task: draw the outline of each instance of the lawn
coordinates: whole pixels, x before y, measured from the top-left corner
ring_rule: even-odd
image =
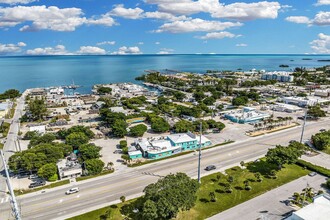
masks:
[[[271,170],[276,169],[276,167],[261,160],[260,162],[252,163],[248,164],[246,169],[241,169],[240,167],[236,167],[226,170],[226,175],[219,173],[209,175],[202,178],[202,184],[197,194],[197,198],[195,207],[188,211],[182,212],[177,216],[176,220],[204,219],[244,202],[279,186],[296,179],[302,176],[307,175],[310,171],[294,164],[292,165],[285,165],[282,170],[277,172],[277,178],[274,179],[269,176]],[[91,220],[106,219],[106,212],[110,209],[109,219],[125,219],[121,214],[128,210],[122,211],[123,204],[119,204],[93,211],[70,219],[71,220]],[[232,193],[225,192],[226,184],[228,184],[228,176],[233,176],[233,182],[231,183]],[[210,202],[209,192],[214,192],[216,196],[216,202]],[[249,191],[244,189],[244,181],[249,180],[249,185],[253,188]],[[259,172],[261,174],[263,181],[261,182],[256,181],[255,172]],[[123,208],[131,206],[132,202],[125,202],[126,206]],[[219,176],[220,180],[217,180],[217,176]]]
[[[3,149],[4,145],[3,143],[0,143],[0,149]]]
[[[77,181],[81,181],[97,177],[109,174],[114,172],[114,169],[110,169],[112,170],[105,170],[103,171],[99,174],[94,175],[86,176],[77,177],[76,180]]]
[[[276,169],[271,164],[270,167],[266,162],[262,161],[253,164],[249,164],[247,169],[241,169],[240,167],[236,167],[226,170],[227,176],[217,173],[202,178],[202,185],[199,190],[197,196],[197,201],[195,207],[188,211],[180,213],[177,218],[178,220],[199,219],[204,219],[251,199],[266,192],[279,186],[294,180],[309,173],[310,172],[294,164],[292,165],[286,165],[282,170],[277,172],[277,179],[271,179],[268,175],[272,169]],[[232,187],[232,193],[225,192],[225,185],[229,183],[227,180],[229,175],[233,177],[234,180],[231,185]],[[257,182],[253,172],[257,172],[261,173],[263,180],[262,182]],[[209,192],[215,192],[216,198],[216,202],[210,202]],[[244,181],[249,180],[249,185],[253,188],[249,191],[244,189]],[[217,180],[216,175],[221,175],[219,182]]]

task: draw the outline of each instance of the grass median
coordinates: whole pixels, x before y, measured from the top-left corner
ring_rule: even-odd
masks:
[[[242,203],[266,192],[303,176],[307,175],[310,171],[295,164],[285,165],[281,170],[276,172],[276,179],[270,175],[272,170],[276,169],[277,166],[269,164],[263,160],[262,161],[247,164],[245,169],[241,169],[240,167],[236,167],[226,170],[226,175],[219,173],[215,173],[202,178],[202,184],[197,193],[197,198],[195,206],[188,211],[180,212],[176,219],[176,220],[205,219],[216,214]],[[132,200],[119,204],[110,206],[87,213],[76,217],[70,218],[70,220],[87,220],[110,219],[125,219],[121,212],[123,205],[132,204],[136,200]],[[214,192],[216,199],[215,203],[210,201],[210,192]],[[255,174],[257,172],[261,174],[262,182],[257,181]],[[248,185],[252,188],[248,190],[245,189],[245,181],[248,181]],[[229,193],[228,191],[228,183],[233,192]],[[231,175],[233,181],[229,184],[228,180]],[[140,217],[135,219],[141,219],[141,215]]]
[[[71,182],[68,180],[62,180],[64,181],[60,181],[53,183],[51,183],[51,184],[36,188],[32,189],[15,190],[14,189],[14,193],[16,196],[25,194],[39,191],[41,190],[53,188],[64,185],[68,184]]]

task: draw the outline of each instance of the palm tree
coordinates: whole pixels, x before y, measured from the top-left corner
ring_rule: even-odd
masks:
[[[113,164],[114,166],[113,162],[108,162],[107,164],[107,168],[111,170],[113,169]]]
[[[229,176],[228,178],[228,182],[231,183],[234,181],[234,177],[233,176]]]
[[[295,200],[293,200],[295,204],[299,204],[302,199],[302,198],[300,194],[301,193],[295,192],[293,195],[294,199]]]
[[[254,174],[258,182],[261,182],[262,181],[261,174],[258,172]]]
[[[216,201],[216,197],[214,192],[210,192],[209,194],[210,200],[211,202],[215,202]]]

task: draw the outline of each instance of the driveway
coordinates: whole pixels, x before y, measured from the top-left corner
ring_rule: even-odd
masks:
[[[213,216],[208,220],[231,220],[235,219],[248,220],[258,219],[277,220],[284,218],[282,215],[294,209],[293,207],[285,205],[282,201],[284,201],[288,199],[292,196],[294,192],[302,192],[302,189],[306,188],[307,183],[311,187],[316,191],[320,190],[322,183],[326,182],[326,177],[319,174],[313,177],[305,176],[300,178],[263,194],[255,198],[245,202],[232,208]]]

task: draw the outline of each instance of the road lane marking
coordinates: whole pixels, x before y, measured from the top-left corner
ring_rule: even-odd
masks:
[[[8,202],[9,198],[10,197],[6,197],[5,203],[6,202]]]
[[[2,198],[1,201],[2,204],[4,202],[4,198]]]

